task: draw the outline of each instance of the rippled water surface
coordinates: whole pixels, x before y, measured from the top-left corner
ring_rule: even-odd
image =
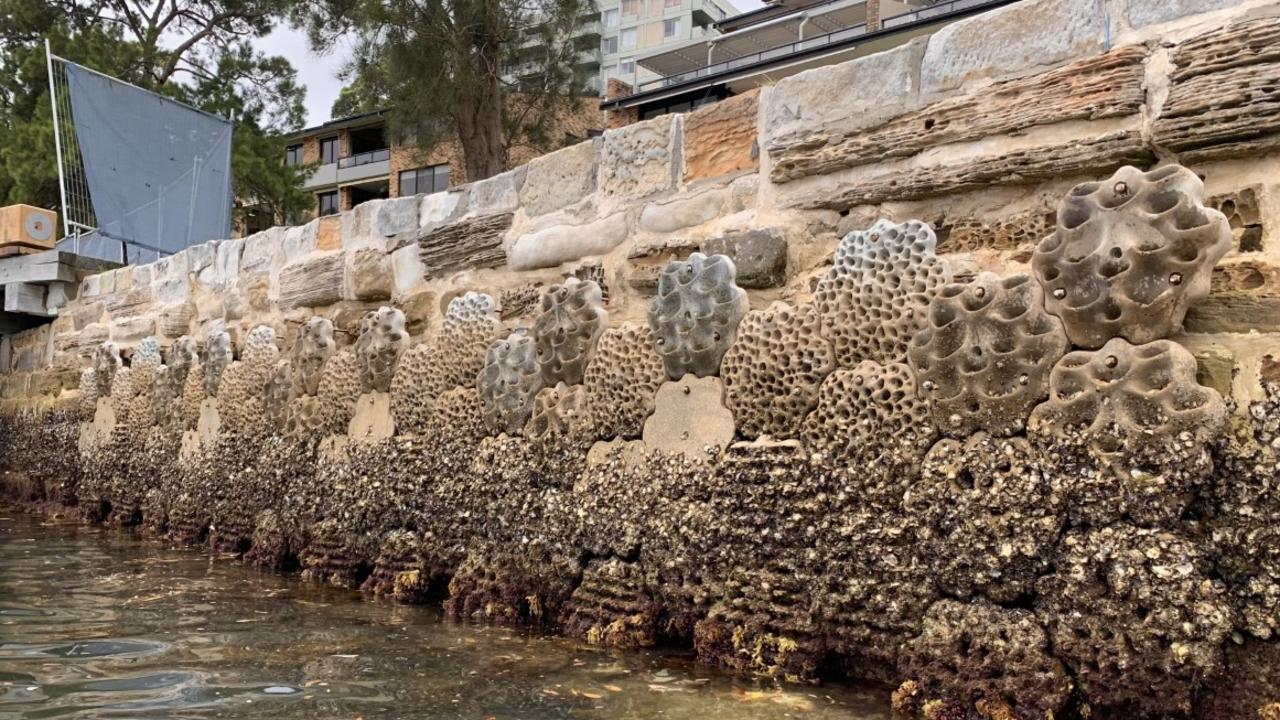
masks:
[[[639,652],[609,653],[567,640],[505,629],[467,626],[442,620],[437,610],[374,601],[359,594],[302,583],[295,577],[271,574],[117,531],[55,524],[0,507],[0,718],[375,718],[676,718],[792,718],[878,720],[886,718],[887,693],[831,686],[784,688],[726,677],[679,655]]]

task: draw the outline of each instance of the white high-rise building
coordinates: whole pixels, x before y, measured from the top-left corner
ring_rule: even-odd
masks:
[[[603,95],[609,79],[615,78],[635,88],[641,84],[659,77],[656,73],[638,66],[636,61],[641,56],[651,55],[717,34],[715,23],[739,12],[728,0],[598,0],[601,42],[601,60],[599,88]]]

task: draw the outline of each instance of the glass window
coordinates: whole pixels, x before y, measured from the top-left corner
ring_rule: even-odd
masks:
[[[604,27],[609,28],[617,27],[620,19],[619,10],[615,8],[603,11],[603,17]]]
[[[319,212],[320,217],[339,213],[338,191],[332,192],[322,193],[318,194]]]
[[[630,28],[622,30],[620,37],[620,45],[621,49],[633,49],[636,47],[637,39],[637,28]]]
[[[320,164],[326,164],[336,162],[338,154],[338,138],[335,136],[328,138],[324,138],[319,141],[320,149]]]
[[[621,59],[618,66],[618,71],[619,75],[624,76],[633,74],[635,71],[635,63],[634,58]]]
[[[641,6],[641,0],[622,0],[622,15],[627,16],[637,16],[640,14]]]
[[[664,19],[663,34],[664,38],[671,38],[676,36],[679,31],[679,18]]]
[[[303,144],[297,144],[286,147],[286,165],[291,166],[303,165]]]
[[[665,8],[671,8],[680,7],[682,0],[665,0]]]
[[[613,36],[603,38],[602,43],[602,53],[606,55],[618,53],[618,37]]]
[[[441,164],[412,170],[400,171],[398,180],[400,196],[405,196],[438,192],[445,190],[449,187],[449,181],[450,173],[448,164]]]

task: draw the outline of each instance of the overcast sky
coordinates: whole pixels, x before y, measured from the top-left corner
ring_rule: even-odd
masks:
[[[328,55],[318,55],[310,51],[305,33],[285,26],[279,28],[261,42],[260,48],[269,54],[282,55],[289,59],[298,71],[299,81],[306,86],[307,127],[317,125],[330,119],[330,109],[343,83],[337,79],[337,74],[346,59],[344,51],[338,50]],[[729,0],[733,5],[742,10],[760,7],[763,3],[759,0]]]

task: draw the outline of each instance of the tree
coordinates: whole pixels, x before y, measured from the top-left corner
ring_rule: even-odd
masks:
[[[267,56],[254,48],[253,41],[268,34],[289,13],[294,0],[0,0],[0,200],[56,207],[59,201],[52,126],[43,42],[48,38],[54,54],[233,120],[236,124],[233,142],[233,188],[238,198],[267,206],[279,218],[308,204],[308,197],[299,189],[300,169],[283,165],[283,133],[302,126],[304,88],[296,83],[296,72],[285,58]]]
[[[594,11],[593,0],[319,0],[300,18],[306,21],[313,46],[322,51],[332,50],[338,38],[355,37],[354,55],[344,73],[352,85],[340,100],[344,109],[387,107],[389,132],[395,140],[429,148],[445,138],[456,137],[461,145],[468,180],[484,179],[504,170],[509,150],[523,143],[545,148],[555,140],[548,135],[560,114],[576,109],[586,89],[587,74],[578,61],[583,53],[593,50],[599,38],[579,30]]]

